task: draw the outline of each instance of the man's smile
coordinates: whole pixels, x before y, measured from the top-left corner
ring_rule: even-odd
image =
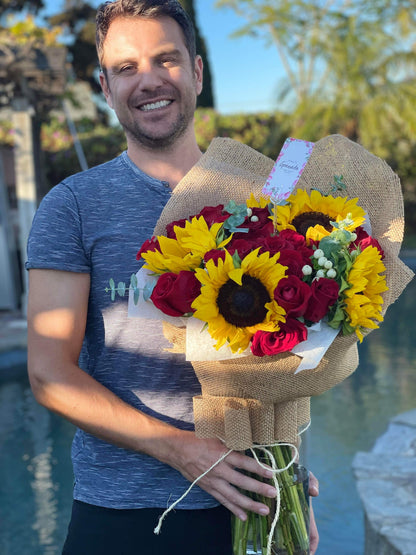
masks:
[[[169,105],[174,101],[171,100],[163,100],[159,101],[145,104],[139,106],[139,110],[144,111],[150,111],[158,109],[165,107]]]

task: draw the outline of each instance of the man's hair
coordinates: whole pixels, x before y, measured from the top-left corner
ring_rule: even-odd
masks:
[[[100,5],[97,10],[96,21],[96,45],[98,58],[101,66],[102,65],[103,49],[103,44],[107,35],[110,25],[115,18],[120,17],[140,17],[154,19],[165,16],[174,19],[179,25],[182,31],[191,62],[192,64],[196,56],[195,33],[193,24],[188,14],[181,5],[178,0],[116,0],[114,1],[107,1]]]

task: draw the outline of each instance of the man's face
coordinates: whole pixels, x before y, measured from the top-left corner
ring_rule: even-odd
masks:
[[[168,17],[154,19],[118,17],[112,22],[103,46],[103,66],[106,71],[106,78],[102,73],[100,77],[102,88],[109,106],[114,109],[119,120],[125,131],[127,139],[147,148],[165,148],[170,146],[192,126],[197,96],[202,90],[202,62],[199,56],[191,63],[181,29],[175,21]]]

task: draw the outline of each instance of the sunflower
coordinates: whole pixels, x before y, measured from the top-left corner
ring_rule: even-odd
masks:
[[[324,196],[319,192],[315,190],[311,191],[310,196],[305,190],[299,190],[288,197],[288,204],[281,206],[276,206],[274,216],[276,229],[279,231],[286,229],[291,229],[303,235],[309,240],[319,240],[328,235],[332,232],[333,228],[330,222],[334,221],[338,222],[347,219],[351,219],[351,224],[347,227],[348,231],[352,231],[363,224],[365,220],[365,211],[357,205],[358,198],[348,200],[343,197]]]
[[[141,254],[146,263],[143,267],[157,274],[161,274],[168,272],[178,273],[182,270],[192,270],[201,264],[201,260],[200,256],[194,254],[184,247],[175,239],[162,236],[158,236],[157,239],[159,243],[159,249],[154,250],[150,250]]]
[[[261,196],[260,197],[258,201],[252,192],[250,196],[246,201],[247,208],[263,208],[267,207],[270,202],[270,198]]]
[[[184,227],[175,226],[176,239],[160,236],[156,237],[159,243],[159,249],[142,253],[141,257],[146,261],[145,268],[149,269],[155,273],[160,274],[167,272],[178,273],[183,270],[193,270],[201,265],[205,253],[213,249],[221,248],[227,244],[231,237],[217,244],[217,234],[223,223],[215,223],[210,228],[203,217],[198,218],[194,217],[191,221],[187,221]]]
[[[226,250],[224,260],[209,260],[206,265],[206,269],[196,268],[196,276],[202,285],[201,293],[195,300],[192,305],[195,310],[193,316],[203,321],[207,322],[210,335],[216,342],[216,350],[228,342],[232,352],[243,351],[247,348],[254,333],[259,330],[270,331],[278,331],[280,322],[285,322],[285,310],[277,304],[273,297],[274,290],[279,281],[284,277],[287,268],[278,263],[279,253],[272,256],[267,252],[260,254],[258,248],[247,255],[241,262],[241,267],[235,267],[234,260]]]
[[[181,246],[189,252],[191,252],[195,255],[199,255],[202,261],[205,254],[209,251],[216,248],[220,249],[230,241],[231,237],[217,243],[217,236],[224,223],[214,223],[210,228],[203,217],[194,217],[191,221],[187,221],[184,228],[175,227],[176,239]]]
[[[360,253],[355,260],[347,278],[350,288],[345,291],[345,308],[348,318],[347,323],[355,330],[360,342],[363,340],[363,334],[361,328],[377,329],[379,325],[374,321],[383,322],[383,317],[381,311],[383,300],[381,293],[387,291],[386,279],[385,275],[381,275],[386,269],[384,264],[381,259],[381,255],[376,247],[369,246]]]

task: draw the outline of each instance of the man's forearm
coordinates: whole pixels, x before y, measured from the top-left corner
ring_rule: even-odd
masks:
[[[181,436],[189,434],[162,421],[147,415],[123,401],[108,389],[75,365],[66,364],[61,370],[54,368],[53,377],[45,377],[46,372],[31,372],[30,379],[33,392],[37,400],[41,405],[65,418],[81,429],[108,442],[127,449],[142,452],[154,457],[164,462],[168,462],[172,456],[172,450],[176,452],[176,444],[181,442]]]

